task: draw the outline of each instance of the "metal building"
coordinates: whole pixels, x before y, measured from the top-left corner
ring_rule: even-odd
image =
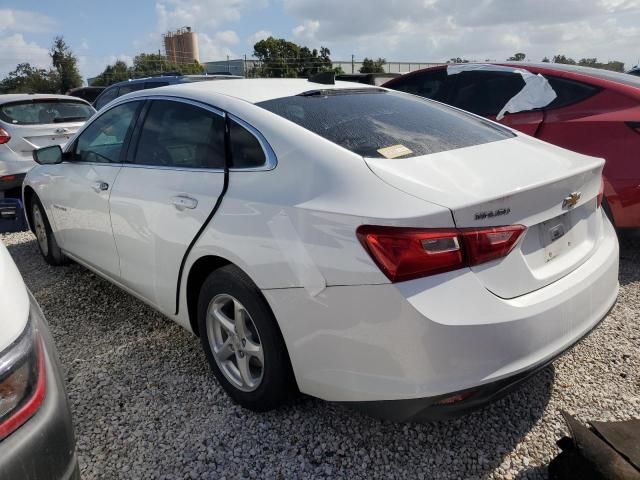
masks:
[[[199,54],[197,34],[191,30],[191,27],[187,26],[174,31],[170,31],[163,35],[163,40],[167,61],[178,65],[192,63],[195,61],[199,62]]]

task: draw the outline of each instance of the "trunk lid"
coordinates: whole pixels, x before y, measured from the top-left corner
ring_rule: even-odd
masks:
[[[8,129],[12,137],[10,143],[10,147],[17,153],[21,155],[29,154],[36,149],[56,144],[61,145],[65,144],[77,131],[85,122],[73,122],[71,123],[40,124],[38,125],[11,125]]]
[[[487,289],[502,298],[513,298],[543,287],[565,276],[587,260],[594,251],[602,234],[602,212],[596,208],[604,161],[565,150],[528,137],[520,137],[418,157],[399,159],[366,158],[367,163],[374,173],[386,182],[414,196],[450,209],[457,228],[468,228],[522,224],[527,230],[511,253],[506,257],[473,267],[472,270]],[[578,192],[579,198],[570,196]]]

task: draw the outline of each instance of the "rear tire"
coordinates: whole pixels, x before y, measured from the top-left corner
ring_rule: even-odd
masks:
[[[212,272],[201,287],[198,304],[198,326],[202,346],[215,376],[232,399],[243,407],[258,412],[271,410],[285,403],[295,390],[291,368],[285,345],[275,319],[260,291],[242,271],[233,265],[227,265]]]
[[[48,264],[55,266],[63,265],[68,263],[68,259],[61,250],[58,245],[44,209],[38,197],[34,196],[31,205],[31,216],[30,218],[40,251],[43,257]]]

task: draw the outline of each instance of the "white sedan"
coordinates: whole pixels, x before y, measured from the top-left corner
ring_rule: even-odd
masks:
[[[614,304],[618,290],[618,242],[601,208],[603,160],[572,153],[447,106],[382,88],[328,81],[245,79],[172,86],[125,95],[101,110],[64,148],[47,147],[34,154],[39,164],[25,179],[24,201],[44,259],[57,266],[70,258],[124,289],[199,336],[216,377],[235,401],[257,412],[277,407],[297,390],[329,401],[347,402],[378,416],[402,420],[449,417],[488,402],[555,358],[594,328]]]

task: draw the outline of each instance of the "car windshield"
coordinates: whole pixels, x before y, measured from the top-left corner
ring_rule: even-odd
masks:
[[[300,95],[275,99],[257,103],[262,107],[291,121],[345,148],[364,157],[392,158],[417,156],[497,141],[515,136],[510,131],[492,123],[432,101],[404,94],[372,88],[359,89],[314,90]]]
[[[21,101],[9,103],[0,106],[0,119],[7,123],[17,125],[28,125],[47,124],[71,122],[83,121],[89,118],[95,112],[90,105],[76,100],[56,99],[35,99],[33,100]]]

